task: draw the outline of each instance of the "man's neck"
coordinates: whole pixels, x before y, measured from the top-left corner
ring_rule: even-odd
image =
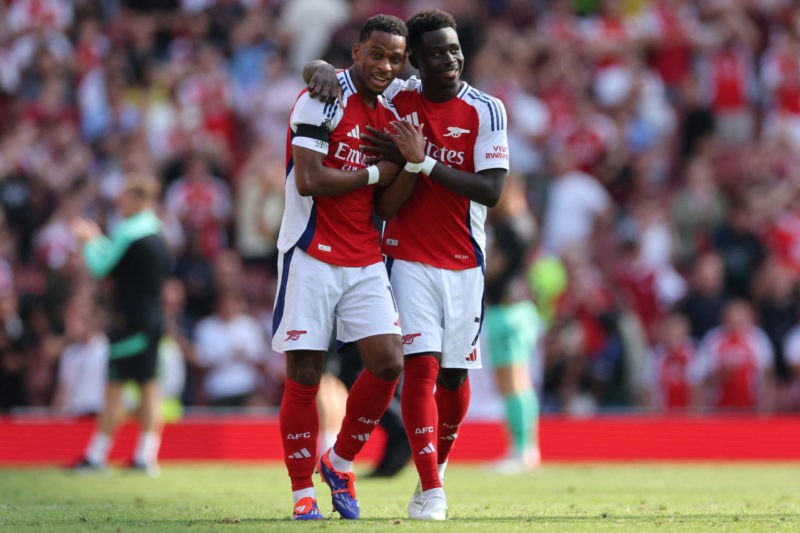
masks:
[[[431,88],[423,80],[422,85],[422,94],[427,100],[438,103],[443,103],[451,100],[457,96],[463,87],[464,83],[463,81],[459,80],[458,84],[454,87],[440,88]]]
[[[353,66],[348,71],[351,78],[355,86],[357,93],[366,106],[371,108],[375,108],[378,96],[367,89],[366,85],[360,77],[355,74]]]

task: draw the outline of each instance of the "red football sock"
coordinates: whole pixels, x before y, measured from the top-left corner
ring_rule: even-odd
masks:
[[[404,368],[404,378],[401,397],[402,415],[412,452],[413,459],[420,478],[422,490],[427,490],[442,486],[437,469],[437,455],[436,451],[438,419],[437,409],[433,391],[439,367],[435,357],[426,355],[406,358]]]
[[[319,417],[316,404],[316,397],[320,385],[310,386],[304,385],[287,378],[279,412],[279,423],[284,453],[284,459],[291,481],[292,491],[313,487],[312,475],[314,470],[316,455],[316,446],[319,429]]]
[[[361,450],[378,424],[381,418],[391,402],[399,378],[391,381],[380,379],[365,369],[359,375],[350,390],[347,399],[345,416],[334,447],[337,455],[346,460],[351,462]]]
[[[439,418],[438,433],[439,442],[438,453],[438,464],[444,463],[448,458],[451,449],[455,442],[460,425],[465,417],[470,403],[471,389],[468,377],[460,387],[454,391],[440,387],[436,387],[435,398]]]

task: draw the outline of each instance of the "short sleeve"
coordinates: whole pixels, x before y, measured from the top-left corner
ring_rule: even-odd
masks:
[[[420,86],[420,82],[414,75],[408,79],[404,80],[404,79],[395,78],[384,91],[382,95],[388,102],[392,102],[395,97],[403,91],[417,91]]]
[[[331,131],[335,128],[342,116],[342,111],[338,102],[326,103],[309,96],[306,91],[298,98],[290,117],[290,126],[293,133],[292,145],[327,154],[329,137]]]
[[[488,169],[509,169],[509,152],[507,130],[507,117],[505,107],[499,99],[483,94],[477,98],[477,105],[479,125],[474,151],[474,163],[476,172]]]

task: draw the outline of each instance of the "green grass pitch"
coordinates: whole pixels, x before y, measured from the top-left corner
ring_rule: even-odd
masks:
[[[202,464],[167,463],[159,480],[113,468],[110,476],[78,475],[55,469],[0,469],[0,531],[17,532],[115,531],[213,531],[217,532],[325,530],[412,531],[450,530],[501,533],[508,531],[800,531],[800,463],[674,464],[670,463],[588,464],[547,464],[531,475],[507,476],[493,474],[481,466],[450,466],[445,484],[450,511],[447,523],[421,523],[407,520],[405,506],[416,482],[413,469],[409,467],[396,477],[388,480],[361,479],[357,486],[363,516],[360,521],[344,521],[330,511],[330,493],[315,475],[320,508],[330,520],[312,523],[294,523],[289,520],[291,501],[288,479],[282,465]]]

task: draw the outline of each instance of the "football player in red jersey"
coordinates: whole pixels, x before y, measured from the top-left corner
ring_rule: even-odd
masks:
[[[279,276],[273,323],[273,349],[287,353],[287,376],[279,416],[285,463],[291,480],[294,505],[293,518],[300,520],[321,519],[312,479],[319,428],[319,417],[316,402],[324,359],[335,323],[338,341],[356,343],[365,366],[350,390],[344,420],[334,445],[321,456],[317,470],[331,489],[333,507],[346,520],[360,517],[352,464],[357,453],[363,448],[393,397],[402,367],[401,333],[397,311],[379,245],[379,235],[373,224],[375,186],[386,186],[396,177],[397,165],[387,161],[365,166],[360,137],[367,125],[382,129],[395,117],[380,95],[402,70],[406,57],[406,27],[399,18],[378,14],[366,21],[352,50],[353,67],[335,74],[342,89],[342,102],[329,104],[310,98],[305,90],[299,95],[290,115],[287,147],[286,205],[279,235]]]

